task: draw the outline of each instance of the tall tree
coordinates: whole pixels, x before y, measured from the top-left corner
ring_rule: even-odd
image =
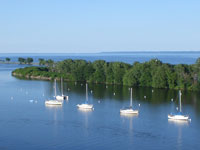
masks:
[[[26,59],[25,59],[21,57],[19,57],[18,60],[20,64],[25,64],[26,63]]]
[[[6,60],[8,62],[10,62],[11,59],[7,57]]]
[[[30,64],[33,62],[33,58],[28,57],[26,60],[27,63]]]

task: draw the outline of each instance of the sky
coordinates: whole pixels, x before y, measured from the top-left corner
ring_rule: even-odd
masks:
[[[124,51],[165,51],[182,50],[186,51],[190,50],[195,51],[200,51],[200,0],[0,0],[0,53],[92,53],[101,52]]]

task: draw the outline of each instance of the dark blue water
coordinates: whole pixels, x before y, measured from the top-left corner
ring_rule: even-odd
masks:
[[[173,52],[131,52],[121,53],[117,52],[109,53],[96,53],[82,54],[78,53],[70,54],[64,53],[66,54],[61,54],[57,53],[53,54],[7,54],[0,54],[0,59],[5,59],[6,57],[10,57],[12,62],[13,61],[17,62],[18,57],[30,57],[34,58],[34,62],[38,62],[39,57],[40,58],[48,59],[52,59],[55,61],[60,61],[66,59],[83,59],[89,61],[101,60],[105,60],[109,62],[118,61],[126,62],[127,63],[131,64],[135,62],[136,61],[143,62],[151,60],[156,58],[164,62],[164,63],[179,64],[194,64],[196,61],[200,56],[200,51],[194,52],[185,52],[181,51],[177,52],[175,51]]]
[[[62,107],[47,107],[44,103],[46,99],[52,98],[54,93],[53,82],[49,81],[25,80],[21,80],[11,76],[11,72],[14,68],[23,67],[19,65],[0,65],[0,149],[13,150],[19,149],[22,150],[67,150],[65,149],[80,150],[85,149],[89,150],[116,149],[114,150],[135,149],[146,149],[150,150],[161,149],[167,150],[172,149],[184,150],[193,149],[200,149],[200,96],[199,92],[195,92],[183,91],[183,112],[191,117],[192,122],[180,122],[168,121],[167,117],[168,113],[175,112],[178,105],[178,91],[172,90],[164,90],[154,89],[154,93],[151,88],[133,88],[133,103],[135,108],[139,109],[139,116],[122,116],[119,112],[120,108],[129,105],[129,87],[125,86],[108,86],[108,88],[101,84],[89,84],[89,101],[94,104],[94,111],[82,111],[77,109],[76,105],[85,101],[85,86],[80,83],[64,82],[64,93],[69,96],[69,101],[64,103]],[[60,85],[58,82],[57,86],[58,94],[60,91]],[[174,101],[170,101],[173,97]],[[145,100],[144,96],[148,97]]]

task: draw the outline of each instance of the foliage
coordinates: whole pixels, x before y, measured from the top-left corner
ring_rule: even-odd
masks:
[[[39,60],[39,65],[45,65],[46,63],[47,62],[43,59],[41,58],[37,59]]]
[[[7,57],[6,60],[8,62],[10,62],[11,59]]]
[[[22,64],[31,64],[33,62],[33,58],[27,57],[29,58],[25,58],[19,57],[18,60],[19,63]]]
[[[27,58],[26,61],[29,65],[30,64],[33,62],[33,58]]]
[[[120,84],[132,86],[138,86],[158,88],[183,89],[196,90],[200,90],[200,57],[195,64],[190,65],[186,65],[182,64],[174,65],[163,63],[157,59],[153,59],[148,62],[140,63],[136,62],[132,65],[121,62],[106,62],[103,60],[98,60],[93,62],[82,60],[75,60],[69,59],[55,63],[53,60],[49,59],[50,60],[39,59],[39,65],[46,65],[43,67],[29,67],[21,69],[17,69],[13,72],[25,77],[28,76],[40,76],[53,78],[62,76],[65,79],[72,81],[82,81],[96,83],[116,84]],[[19,58],[20,63],[24,63],[25,59]]]
[[[18,60],[20,64],[25,64],[26,63],[26,59],[21,57],[19,57]]]

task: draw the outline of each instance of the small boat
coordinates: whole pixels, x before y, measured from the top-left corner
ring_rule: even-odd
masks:
[[[180,113],[173,115],[174,114],[169,114],[168,117],[168,119],[181,120],[189,120],[189,116],[184,115],[181,113]]]
[[[65,96],[63,93],[63,79],[61,77],[61,95],[56,95],[56,99],[59,100],[68,100],[68,96]]]
[[[47,105],[62,105],[62,102],[57,100],[46,100],[45,103]]]
[[[137,114],[140,112],[138,110],[134,110],[132,107],[132,89],[131,87],[130,101],[130,105],[131,106],[120,109],[120,113],[123,114]]]
[[[91,104],[84,103],[82,104],[77,104],[77,107],[83,109],[93,109],[93,105]]]
[[[85,103],[81,104],[77,104],[77,107],[81,109],[94,109],[93,106],[93,104],[89,104],[88,101],[88,86],[86,82],[86,99]]]
[[[177,120],[190,120],[188,115],[183,115],[182,113],[181,100],[181,96],[182,94],[180,90],[179,91],[179,106],[180,104],[179,108],[179,112],[176,114],[170,114],[168,115],[168,119]]]
[[[52,100],[46,100],[45,103],[47,105],[62,105],[62,101],[60,101],[56,99]],[[56,80],[55,78],[54,82],[55,96],[56,98]]]

